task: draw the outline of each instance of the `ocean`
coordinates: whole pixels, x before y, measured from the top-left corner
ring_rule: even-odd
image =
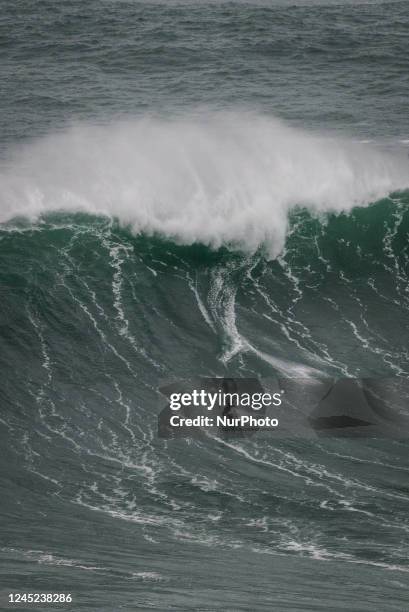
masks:
[[[0,353],[2,380],[0,391],[0,600],[5,610],[27,609],[28,605],[10,603],[9,593],[71,593],[72,603],[31,605],[34,609],[111,612],[130,610],[402,612],[409,608],[409,428],[399,436],[285,435],[276,439],[261,431],[245,438],[208,434],[193,438],[165,439],[158,436],[158,416],[166,402],[159,390],[164,381],[201,377],[228,378],[298,377],[404,379],[409,374],[409,110],[409,6],[407,1],[281,0],[228,1],[46,0],[2,0],[0,18]]]

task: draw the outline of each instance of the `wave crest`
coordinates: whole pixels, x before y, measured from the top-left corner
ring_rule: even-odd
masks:
[[[65,132],[48,136],[20,149],[8,167],[1,172],[0,221],[4,222],[16,216],[35,218],[46,212],[60,210],[81,211],[114,217],[137,233],[159,234],[185,244],[200,242],[216,248],[226,243],[251,251],[264,244],[271,256],[277,255],[283,247],[288,226],[288,214],[295,206],[307,206],[312,212],[345,211],[357,205],[366,205],[408,185],[408,162],[403,155],[382,152],[366,145],[314,135],[288,126],[273,118],[243,114],[213,115],[194,120],[175,120],[141,119],[102,126],[80,125]]]

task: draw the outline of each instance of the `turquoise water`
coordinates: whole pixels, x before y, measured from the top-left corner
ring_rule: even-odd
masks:
[[[0,18],[2,91],[0,99],[0,283],[1,291],[0,348],[3,382],[0,392],[0,522],[1,596],[10,591],[73,593],[66,610],[153,610],[404,611],[408,601],[408,447],[405,430],[399,439],[310,436],[273,439],[261,433],[245,439],[206,436],[192,440],[164,440],[157,437],[157,417],[164,404],[157,387],[165,380],[202,376],[271,377],[312,371],[331,377],[408,376],[409,163],[407,2],[64,2],[7,2]]]

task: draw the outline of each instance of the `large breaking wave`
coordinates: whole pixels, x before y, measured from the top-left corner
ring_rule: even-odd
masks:
[[[163,576],[149,562],[153,545],[186,551],[185,543],[200,547],[200,568],[207,548],[220,554],[240,550],[254,562],[262,555],[298,556],[407,574],[407,527],[406,467],[400,467],[408,452],[405,444],[365,441],[355,446],[344,440],[333,442],[255,439],[229,442],[217,438],[169,445],[157,438],[158,386],[162,379],[207,376],[261,377],[274,375],[377,376],[408,376],[409,368],[407,344],[409,192],[389,194],[406,186],[406,157],[346,141],[314,136],[267,118],[228,115],[187,122],[148,120],[104,126],[80,126],[18,149],[1,171],[0,284],[3,289],[0,323],[0,358],[2,369],[0,432],[7,452],[0,478],[9,492],[10,474],[16,484],[3,502],[9,508],[16,541],[2,553],[39,563],[105,573],[112,561],[101,561],[97,546],[75,542],[62,551],[54,544],[31,544],[32,515],[58,516],[65,528],[69,519],[78,532],[77,513],[82,512],[92,524],[100,518],[125,530],[120,542],[133,541],[143,566],[135,573],[135,550],[119,563],[122,576]],[[331,538],[334,516],[341,537]],[[391,490],[391,473],[399,483]],[[380,553],[377,548],[379,539],[386,545]]]

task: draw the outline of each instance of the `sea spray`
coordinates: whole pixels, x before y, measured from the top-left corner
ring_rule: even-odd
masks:
[[[298,206],[306,206],[314,213],[346,211],[357,205],[366,205],[409,184],[408,160],[401,154],[385,153],[371,146],[314,134],[288,126],[274,118],[243,113],[212,113],[195,120],[137,119],[100,126],[81,124],[65,132],[45,137],[16,150],[7,167],[0,172],[0,222],[19,216],[35,218],[44,213],[59,210],[71,212],[81,211],[113,217],[136,233],[157,234],[184,244],[202,243],[215,248],[228,244],[252,252],[263,245],[270,257],[276,256],[283,248],[288,227],[288,212]]]

